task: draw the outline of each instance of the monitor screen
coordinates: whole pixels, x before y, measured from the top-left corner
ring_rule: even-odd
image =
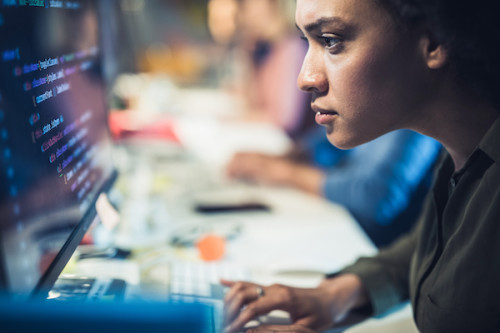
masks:
[[[111,142],[107,126],[107,109],[101,65],[101,50],[99,34],[98,0],[2,0],[0,10],[0,214],[0,279],[3,287],[9,294],[23,296],[50,289],[95,216],[95,202],[99,194],[106,190],[116,175],[111,160]]]

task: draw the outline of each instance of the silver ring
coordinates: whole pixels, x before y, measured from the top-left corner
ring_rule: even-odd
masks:
[[[265,293],[264,294],[264,289],[262,287],[258,286],[256,286],[257,298],[259,298],[263,297]]]

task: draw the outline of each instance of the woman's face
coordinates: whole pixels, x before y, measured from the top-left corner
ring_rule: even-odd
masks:
[[[375,0],[297,0],[296,23],[310,45],[298,79],[299,88],[312,93],[312,106],[316,114],[316,122],[327,127],[327,135],[331,143],[341,148],[347,149],[369,141],[392,130],[400,128],[412,128],[417,124],[427,97],[430,93],[430,74],[424,59],[422,49],[422,38],[415,32],[402,32],[389,15]]]

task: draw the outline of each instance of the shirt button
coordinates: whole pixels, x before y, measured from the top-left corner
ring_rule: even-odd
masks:
[[[454,178],[451,178],[450,180],[450,184],[452,188],[455,188],[456,186],[456,182]]]

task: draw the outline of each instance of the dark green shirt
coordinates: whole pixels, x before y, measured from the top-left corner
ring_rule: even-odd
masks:
[[[448,154],[438,170],[435,186],[429,195],[418,225],[412,232],[373,258],[362,258],[342,271],[359,275],[370,294],[374,314],[381,314],[396,304],[409,298],[413,307],[415,323],[421,332],[500,332],[500,117],[491,127],[465,165],[458,173],[454,173],[454,165]]]

